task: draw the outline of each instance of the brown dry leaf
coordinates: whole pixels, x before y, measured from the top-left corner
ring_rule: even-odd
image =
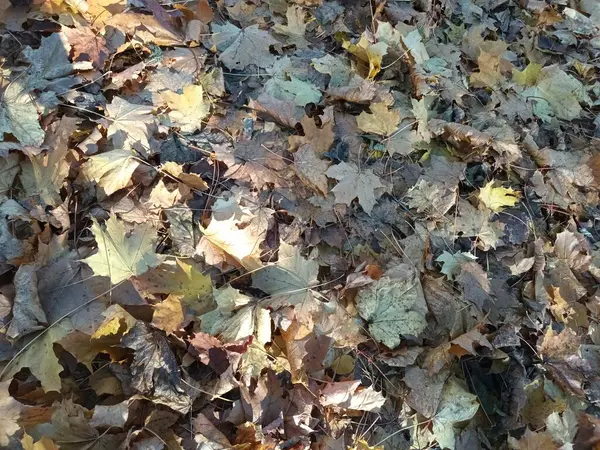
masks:
[[[163,170],[170,175],[193,189],[204,191],[209,188],[208,184],[198,175],[193,173],[185,173],[182,166],[174,162],[167,162],[162,166],[162,170]]]
[[[0,382],[0,446],[8,448],[12,436],[21,428],[18,423],[21,414],[21,410],[24,408],[22,404],[13,398],[8,391],[11,380],[3,382]]]
[[[69,43],[72,47],[74,53],[73,58],[74,61],[91,61],[96,69],[102,70],[106,60],[110,54],[109,50],[106,45],[106,41],[103,36],[96,33],[90,28],[86,27],[80,27],[78,28],[64,28],[63,33],[67,36]]]
[[[547,432],[535,432],[527,429],[524,434],[519,441],[515,443],[515,448],[519,450],[558,450],[559,447],[554,443],[551,435]]]
[[[320,159],[311,144],[303,144],[294,155],[294,166],[299,177],[306,185],[314,190],[319,194],[326,196],[328,192],[328,182],[326,173],[330,165],[327,161]]]
[[[413,365],[406,370],[404,378],[404,382],[411,390],[406,400],[407,404],[425,417],[429,418],[433,417],[438,408],[444,386],[449,373],[445,372],[440,372],[436,374],[429,374],[427,371]]]
[[[398,110],[388,110],[388,106],[383,103],[374,103],[370,105],[371,115],[363,111],[356,119],[358,127],[364,132],[377,134],[383,136],[389,136],[396,130],[400,121],[400,114]]]
[[[341,162],[340,164],[332,166],[327,170],[326,175],[339,181],[331,191],[335,194],[336,202],[350,205],[355,198],[358,198],[360,204],[368,215],[371,213],[376,203],[377,198],[376,193],[379,188],[385,188],[381,182],[380,178],[374,175],[372,169],[359,169],[355,164]]]
[[[164,330],[167,334],[171,334],[181,330],[184,320],[184,316],[181,299],[181,296],[171,294],[164,300],[154,307],[154,313],[152,319],[152,324],[159,329]]]
[[[334,122],[333,118],[327,121],[319,129],[313,119],[305,115],[300,122],[304,132],[304,136],[290,136],[288,140],[290,144],[290,151],[294,151],[300,148],[305,144],[311,144],[316,154],[322,157],[324,153],[328,151],[333,144],[335,138],[335,134],[333,130],[334,126]]]
[[[385,397],[371,387],[360,389],[360,380],[356,381],[349,381],[328,383],[321,391],[320,396],[320,401],[323,406],[332,406],[363,411],[378,412],[385,401]]]

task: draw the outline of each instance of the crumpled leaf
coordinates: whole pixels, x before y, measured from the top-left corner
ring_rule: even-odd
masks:
[[[427,307],[418,275],[410,265],[400,264],[392,270],[386,272],[384,276],[375,282],[361,289],[358,294],[356,300],[357,311],[368,323],[368,330],[372,337],[392,349],[400,345],[402,336],[418,336],[426,328],[427,324],[425,317],[427,313]]]
[[[171,91],[162,92],[161,95],[171,110],[168,115],[175,125],[180,127],[182,132],[189,133],[193,132],[197,129],[201,128],[202,120],[210,113],[210,103],[205,100],[203,87],[199,85],[188,85],[183,88],[183,94],[178,94]]]
[[[131,367],[132,385],[138,392],[149,396],[154,402],[163,404],[184,414],[188,412],[191,406],[191,401],[184,391],[181,386],[181,378],[178,365],[174,355],[165,336],[159,332],[154,330],[144,322],[138,322],[121,340],[122,345],[135,351]]]
[[[32,265],[21,265],[16,273],[13,282],[15,286],[15,295],[12,313],[13,317],[6,334],[13,339],[19,338],[37,330],[43,329],[47,324],[47,317],[42,307],[38,293],[38,279],[36,273],[37,268]]]
[[[139,160],[135,158],[135,154],[129,150],[117,149],[93,156],[83,165],[82,174],[89,181],[95,181],[101,190],[104,196],[109,196],[121,189],[129,185],[133,174],[140,164]]]
[[[11,380],[0,382],[0,446],[8,448],[11,438],[21,427],[18,423],[23,405],[11,396],[10,396],[8,391]]]
[[[342,162],[327,169],[326,175],[339,181],[331,191],[335,194],[336,202],[350,205],[354,198],[358,198],[360,204],[365,212],[370,215],[376,203],[376,190],[385,186],[380,182],[380,178],[374,175],[372,169],[360,169],[353,163],[348,163]]]
[[[510,188],[494,187],[494,181],[492,180],[485,185],[479,192],[478,197],[486,207],[497,213],[502,211],[504,207],[513,206],[518,202],[518,192]]]
[[[361,383],[359,379],[355,381],[348,381],[329,383],[322,389],[320,399],[322,406],[334,406],[342,408],[365,411],[378,412],[385,402],[385,397],[380,393],[376,391],[371,387],[357,390]]]
[[[400,121],[400,114],[398,110],[388,110],[387,104],[381,103],[374,103],[370,105],[371,115],[363,111],[357,118],[356,121],[359,128],[364,132],[377,134],[383,136],[389,136],[396,130]]]
[[[298,149],[294,155],[294,166],[299,177],[306,185],[314,190],[318,193],[326,196],[328,191],[328,181],[325,174],[330,165],[326,160],[319,159],[311,144],[304,144]]]
[[[44,141],[44,132],[41,127],[39,121],[37,108],[31,96],[26,92],[21,80],[17,79],[8,84],[5,89],[0,90],[0,135],[3,133],[11,133],[22,145],[39,147]]]
[[[213,41],[217,48],[220,52],[219,59],[228,69],[235,70],[243,70],[248,66],[252,64],[262,68],[268,68],[272,66],[274,62],[274,56],[269,53],[269,46],[277,44],[277,41],[266,31],[260,29],[258,25],[254,25],[241,29],[234,25],[228,22],[223,25],[213,23],[212,28],[214,33],[213,37]]]
[[[110,427],[123,428],[123,427],[127,421],[129,413],[129,403],[127,400],[114,405],[99,405],[95,406],[93,415],[90,421],[90,426],[95,427]]]
[[[112,215],[102,228],[95,220],[91,227],[98,245],[98,252],[84,260],[93,270],[95,274],[109,277],[113,284],[118,284],[136,275],[140,275],[157,266],[162,262],[162,258],[154,252],[156,241],[153,230],[148,224],[140,224],[128,235],[122,222]]]
[[[384,42],[380,42],[373,44],[370,43],[367,35],[363,33],[358,43],[354,44],[348,40],[344,40],[342,43],[343,48],[354,55],[364,64],[366,64],[365,74],[367,79],[372,80],[380,72],[383,56],[387,54],[388,45]]]

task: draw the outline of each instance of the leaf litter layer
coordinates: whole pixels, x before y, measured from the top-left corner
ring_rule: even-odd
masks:
[[[600,302],[600,200],[600,9],[596,2],[450,0],[425,2],[286,0],[163,1],[149,0],[0,0],[0,449],[292,449],[332,450],[596,448],[599,444]]]

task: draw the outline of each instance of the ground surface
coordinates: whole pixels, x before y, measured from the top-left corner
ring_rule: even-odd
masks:
[[[599,446],[600,295],[599,205],[600,169],[600,6],[597,1],[477,0],[410,1],[222,0],[216,2],[137,0],[0,0],[0,389],[0,448],[17,449],[386,449],[587,449]]]

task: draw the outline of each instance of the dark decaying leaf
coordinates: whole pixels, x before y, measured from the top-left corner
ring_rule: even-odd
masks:
[[[143,322],[139,322],[121,339],[121,345],[133,350],[134,354],[130,369],[132,377],[132,386],[140,393],[148,396],[154,401],[165,405],[179,412],[186,413],[190,408],[190,399],[181,387],[181,377],[177,361],[167,339],[163,333],[155,330]]]

